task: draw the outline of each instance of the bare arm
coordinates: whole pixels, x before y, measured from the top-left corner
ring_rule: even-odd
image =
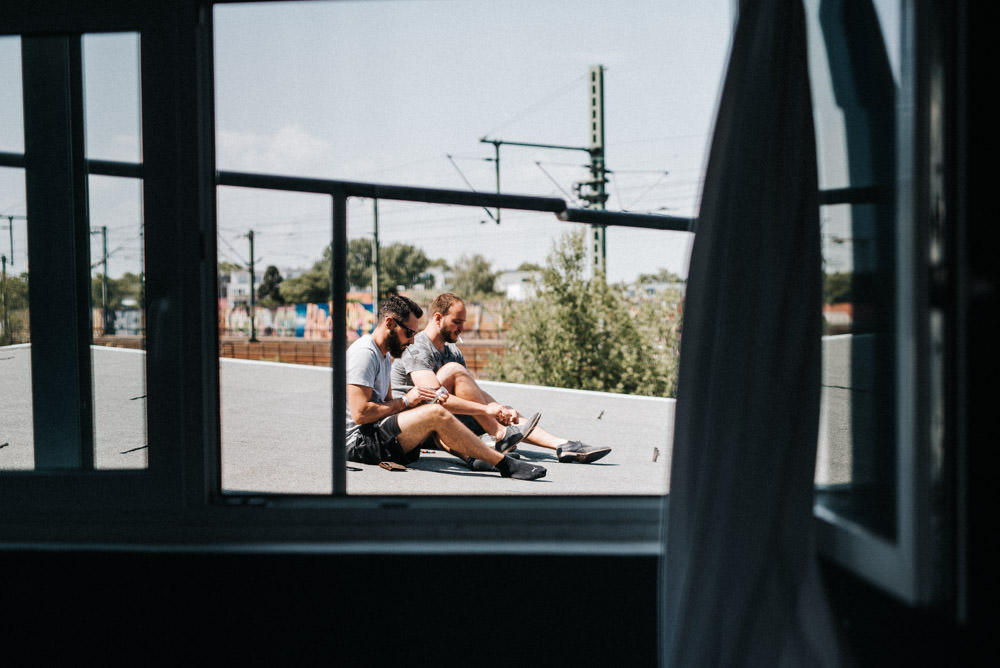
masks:
[[[393,399],[383,402],[375,402],[371,400],[372,391],[371,387],[352,384],[347,384],[347,398],[352,418],[356,424],[365,424],[374,422],[407,409],[406,402],[401,398]],[[410,408],[433,398],[433,389],[414,387],[405,394]]]
[[[503,424],[508,424],[512,418],[509,409],[491,400],[487,403],[482,403],[463,398],[450,393],[441,403],[452,413],[464,415],[485,415],[490,416]],[[441,386],[436,374],[432,371],[425,369],[413,371],[410,376],[415,387],[427,388],[432,391]],[[516,420],[516,412],[512,417]]]

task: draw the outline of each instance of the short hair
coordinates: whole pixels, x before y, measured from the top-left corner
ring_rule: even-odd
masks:
[[[429,306],[429,311],[433,314],[438,314],[447,315],[452,305],[456,303],[462,304],[466,303],[454,293],[442,293],[435,297]]]
[[[423,315],[423,311],[419,305],[410,298],[400,295],[391,295],[380,304],[379,311],[379,318],[392,317],[397,318],[401,321],[407,321],[411,313],[419,319]]]

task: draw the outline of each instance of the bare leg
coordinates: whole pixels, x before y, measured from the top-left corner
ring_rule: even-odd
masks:
[[[538,425],[531,432],[528,436],[523,439],[524,442],[553,450],[567,443],[568,439],[562,438],[554,435],[548,432]],[[496,401],[488,392],[477,387],[485,402],[494,402]]]
[[[493,400],[489,395],[482,391],[469,371],[459,363],[447,363],[436,374],[439,382],[452,394],[460,398],[483,404],[489,403]],[[476,415],[472,416],[480,425],[486,433],[498,438],[502,438],[506,428],[491,416]]]
[[[472,457],[486,461],[495,466],[503,459],[503,455],[484,443],[442,406],[428,404],[400,413],[397,419],[401,431],[397,439],[405,452],[409,452],[420,445],[428,436],[435,435],[446,450],[464,459]]]
[[[568,439],[558,437],[546,431],[538,424],[523,440],[523,442],[554,450],[568,442]]]

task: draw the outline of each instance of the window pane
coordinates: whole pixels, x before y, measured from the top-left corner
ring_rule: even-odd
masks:
[[[23,153],[24,149],[21,58],[20,38],[15,36],[0,36],[0,90],[4,90],[4,104],[0,105],[0,152]],[[9,207],[11,203],[0,199],[0,207]]]
[[[89,179],[91,281],[95,452],[95,467],[101,469],[142,468],[147,467],[144,298],[142,187],[140,179],[91,175]],[[88,158],[138,164],[140,160],[139,37],[136,33],[90,34],[83,39],[87,151]]]
[[[84,56],[87,154],[90,159],[110,160],[137,163],[141,161],[140,121],[141,117],[139,75],[139,35],[135,33],[103,33],[85,35],[83,41]]]
[[[898,17],[891,3],[876,3],[877,10],[866,14],[861,3],[840,8],[813,2],[808,3],[810,22],[810,73],[813,89],[821,189],[850,189],[859,203],[824,206],[821,210],[825,279],[824,379],[822,417],[817,469],[818,503],[842,516],[890,538],[896,533],[896,339],[895,113],[899,74]]]
[[[0,471],[32,469],[34,464],[33,449],[33,408],[31,398],[31,360],[27,262],[27,245],[24,172],[19,168],[0,167],[0,284],[0,401],[4,415],[0,429]],[[20,39],[16,37],[0,37],[0,88],[5,91],[6,103],[0,106],[0,152],[23,154],[24,146]]]
[[[227,5],[215,8],[216,147],[219,170],[556,197],[574,206],[694,218],[698,208],[705,158],[731,27],[731,2],[693,3],[681,8],[649,3],[522,2],[502,6],[481,2],[373,2]],[[677,340],[691,234],[611,227],[595,253],[589,227],[558,221],[552,214],[352,199],[348,203],[348,342],[369,332],[374,320],[371,278],[355,271],[351,260],[370,253],[377,231],[382,271],[378,292],[402,290],[424,307],[437,292],[456,291],[469,303],[470,327],[463,335],[463,353],[481,381],[497,391],[497,399],[525,411],[544,406],[542,428],[554,436],[613,448],[612,455],[590,467],[562,467],[568,482],[514,493],[663,494],[668,482]],[[309,292],[310,275],[330,241],[330,204],[305,197],[223,188],[219,189],[220,352],[224,356],[303,357],[274,347],[317,336],[313,316],[329,317],[326,297]],[[232,384],[223,359],[221,388],[225,490],[288,488],[277,479],[296,457],[278,455],[258,423],[309,424],[309,440],[341,413],[321,403],[316,423],[308,422],[299,402],[262,391],[266,413],[232,399],[254,391],[243,381]],[[587,372],[573,375],[532,362],[534,375],[500,374],[488,355],[513,359],[519,350],[512,324],[536,317],[544,301],[533,298],[531,279],[540,281],[559,247],[577,264],[581,301],[605,304],[608,315],[550,313],[549,323],[590,326],[589,340],[569,355],[582,357]],[[475,493],[496,491],[477,475],[435,476],[422,491],[415,476],[390,478],[360,465],[347,478],[350,493]],[[262,290],[272,267],[291,303],[273,307],[255,306],[252,327],[247,314],[251,230],[254,234],[256,290]],[[526,444],[521,454],[557,471],[555,448]],[[229,478],[236,466],[255,467],[256,483]],[[330,489],[327,454],[318,471],[325,479],[300,490]],[[586,236],[579,257],[566,244],[574,231]],[[603,94],[594,96],[594,67],[603,66]],[[259,451],[252,462],[233,457],[237,446]],[[607,289],[598,290],[593,267],[606,267]],[[620,355],[608,353],[634,334],[639,342]],[[314,354],[328,363],[329,342],[320,338]],[[426,262],[413,272],[404,271],[418,254]],[[257,384],[284,384],[261,371]],[[604,136],[593,133],[601,111]],[[246,427],[245,444],[231,429]],[[261,339],[258,353],[249,343],[251,335]],[[313,394],[330,391],[324,378]],[[440,456],[426,452],[424,467]],[[461,462],[441,459],[444,468]]]
[[[0,224],[0,319],[0,406],[4,406],[0,432],[0,471],[32,469],[34,465],[34,441],[31,370],[30,321],[24,204],[24,170],[0,168],[0,203],[4,208]]]

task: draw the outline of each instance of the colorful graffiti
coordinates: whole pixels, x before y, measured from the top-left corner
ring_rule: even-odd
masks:
[[[332,303],[319,303],[286,305],[270,308],[256,307],[254,315],[254,328],[258,335],[297,338],[308,340],[327,340],[331,338],[333,329],[333,319],[330,315]],[[219,332],[231,336],[251,336],[251,324],[248,309],[245,305],[228,306],[224,300],[219,301]],[[346,307],[345,320],[349,342],[374,329],[375,319],[371,303],[349,299]]]

